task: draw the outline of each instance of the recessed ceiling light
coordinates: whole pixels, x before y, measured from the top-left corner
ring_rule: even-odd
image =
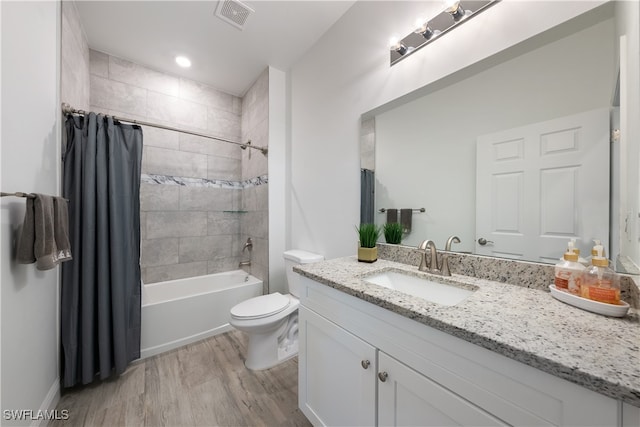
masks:
[[[181,67],[185,68],[189,68],[191,66],[191,62],[187,57],[183,56],[177,56],[175,59],[176,63]]]

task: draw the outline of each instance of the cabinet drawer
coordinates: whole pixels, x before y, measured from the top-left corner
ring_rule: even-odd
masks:
[[[422,375],[384,353],[379,351],[379,372],[386,374],[384,382],[380,381],[378,387],[378,418],[380,426],[462,426],[505,426],[505,423],[491,415],[437,383]]]

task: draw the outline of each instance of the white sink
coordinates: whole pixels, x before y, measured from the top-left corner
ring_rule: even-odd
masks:
[[[474,290],[467,289],[448,284],[437,282],[429,279],[401,273],[396,271],[386,271],[363,278],[367,282],[395,290],[439,304],[447,306],[452,306],[462,301],[473,294]]]

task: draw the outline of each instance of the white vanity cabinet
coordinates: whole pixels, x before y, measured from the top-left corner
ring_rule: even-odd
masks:
[[[299,407],[314,425],[439,425],[527,425],[626,426],[628,421],[623,419],[622,404],[618,401],[417,322],[398,314],[303,277],[301,288],[299,374]]]
[[[299,307],[299,334],[302,339],[299,343],[299,370],[300,382],[312,386],[299,389],[299,404],[306,416],[316,425],[341,426],[375,426],[376,379],[375,373],[377,352],[375,348],[331,322],[304,307]]]

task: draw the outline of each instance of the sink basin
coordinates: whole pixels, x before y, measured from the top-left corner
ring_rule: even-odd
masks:
[[[452,306],[462,301],[473,294],[474,290],[467,289],[448,284],[438,282],[428,279],[394,271],[386,271],[363,278],[366,282],[378,285],[390,289],[395,290],[439,304],[447,306]]]

